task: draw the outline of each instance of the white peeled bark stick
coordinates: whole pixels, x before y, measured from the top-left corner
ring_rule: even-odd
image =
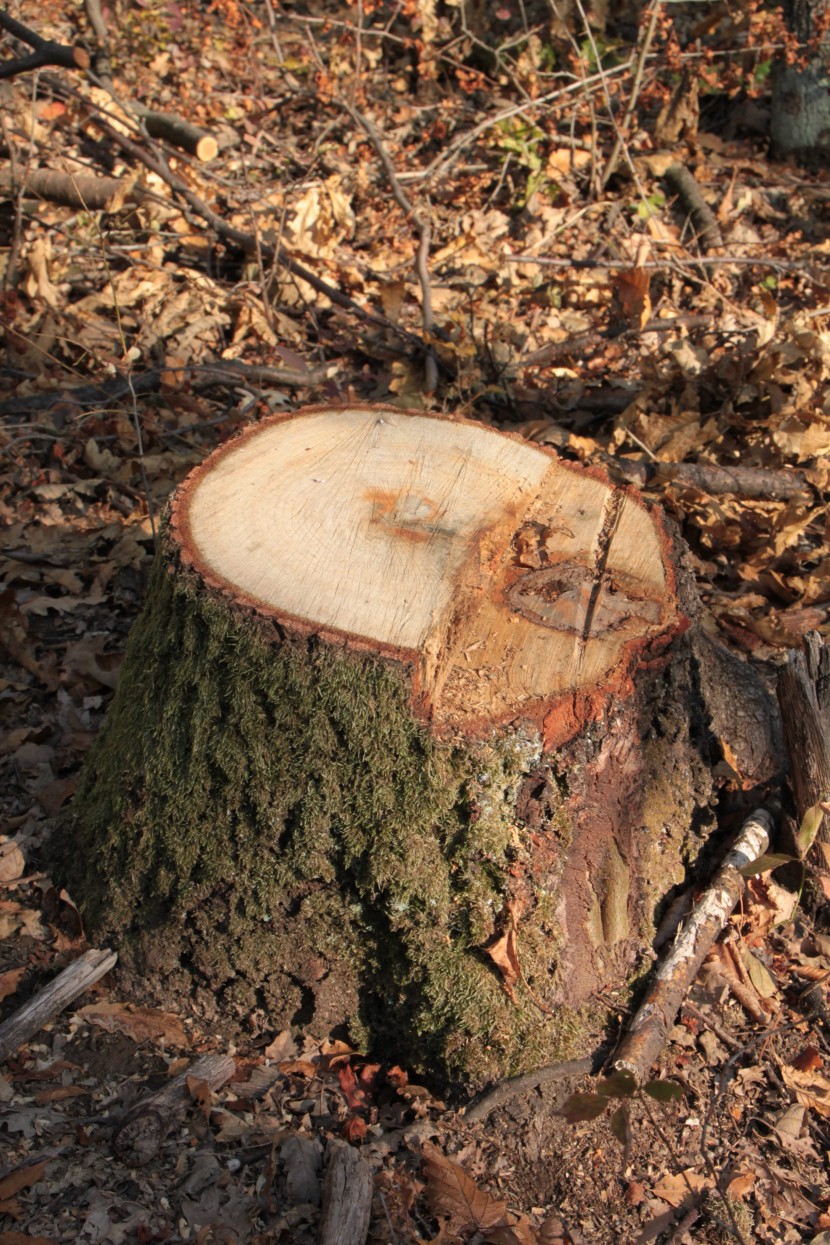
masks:
[[[707,953],[720,933],[744,890],[745,880],[740,871],[767,851],[774,826],[772,814],[762,807],[747,819],[712,882],[695,905],[687,922],[677,935],[669,952],[655,974],[620,1046],[615,1063],[616,1069],[632,1072],[638,1085],[645,1080],[664,1046],[681,1004],[693,982]]]
[[[70,1003],[101,978],[114,966],[118,958],[117,953],[106,949],[92,949],[85,952],[74,961],[32,999],[24,1005],[0,1026],[0,1064],[4,1061],[66,1007]]]

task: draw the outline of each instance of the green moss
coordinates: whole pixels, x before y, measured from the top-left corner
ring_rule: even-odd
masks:
[[[359,1042],[446,1077],[475,1080],[516,1073],[572,1050],[576,1022],[569,1012],[553,1017],[541,1011],[523,986],[511,1002],[480,946],[495,932],[516,863],[528,855],[526,835],[513,813],[517,784],[539,758],[538,740],[513,734],[465,750],[437,740],[411,715],[407,674],[395,665],[314,641],[285,637],[269,622],[237,612],[197,588],[161,554],[156,560],[144,612],[133,629],[117,695],[83,773],[63,843],[64,871],[90,928],[119,938],[126,962],[180,986],[186,976],[232,1017],[261,1009],[273,1024],[289,1022],[311,999],[317,1009],[311,1022],[328,1028],[341,1012]],[[523,964],[529,982],[550,983],[557,934],[549,901],[523,932]],[[570,834],[562,811],[562,838]]]

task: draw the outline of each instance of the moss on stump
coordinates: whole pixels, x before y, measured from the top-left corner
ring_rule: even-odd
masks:
[[[59,844],[65,877],[95,938],[115,939],[129,991],[254,1035],[300,1024],[320,1036],[341,1029],[357,1044],[443,1079],[478,1084],[586,1051],[598,991],[623,988],[647,945],[662,898],[683,876],[712,821],[709,710],[701,698],[705,663],[684,631],[696,604],[664,526],[635,493],[521,440],[475,425],[377,407],[313,408],[257,424],[214,454],[174,495],[141,617],[134,626],[114,703],[88,760]],[[743,671],[729,707],[745,696]]]

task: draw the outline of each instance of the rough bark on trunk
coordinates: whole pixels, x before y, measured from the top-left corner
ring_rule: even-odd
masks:
[[[117,694],[73,804],[63,846],[67,875],[91,927],[116,937],[135,992],[188,996],[207,1019],[225,1017],[259,1031],[301,1022],[322,1034],[345,1025],[354,1040],[439,1074],[480,1082],[584,1051],[584,1026],[596,991],[623,986],[647,947],[663,900],[686,873],[712,825],[713,763],[726,753],[748,787],[767,778],[777,764],[774,708],[749,668],[712,645],[697,624],[695,591],[662,519],[630,488],[613,488],[603,473],[560,461],[549,450],[476,424],[365,406],[309,409],[257,424],[216,452],[173,496],[143,615],[134,627]]]
[[[818,21],[826,15],[827,0],[785,0],[784,11],[788,27],[797,42],[800,57],[792,64],[781,58],[774,67],[771,118],[771,135],[773,152],[779,158],[791,157],[807,164],[825,164],[830,156],[830,78],[827,67],[830,42],[825,34],[817,38]]]

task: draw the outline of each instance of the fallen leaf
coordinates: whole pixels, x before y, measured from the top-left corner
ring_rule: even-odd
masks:
[[[485,945],[483,949],[492,960],[502,975],[504,989],[513,1000],[513,985],[522,978],[517,953],[517,939],[515,929],[512,922],[505,933],[489,943]]]
[[[445,1157],[437,1147],[429,1143],[422,1145],[422,1169],[426,1182],[425,1193],[431,1213],[447,1220],[459,1232],[478,1231],[485,1232],[489,1228],[509,1226],[507,1204],[498,1201],[477,1186],[462,1167]]]
[[[366,1135],[368,1128],[366,1122],[362,1117],[356,1116],[352,1116],[344,1124],[342,1130],[342,1137],[351,1144],[362,1140]]]
[[[783,1064],[781,1068],[781,1075],[785,1085],[794,1090],[797,1100],[805,1107],[812,1108],[823,1116],[830,1117],[830,1081],[816,1072],[806,1072]]]
[[[287,1059],[296,1054],[297,1047],[290,1030],[283,1030],[275,1037],[269,1045],[265,1047],[263,1054],[265,1058],[277,1062]]]
[[[112,1033],[118,1032],[128,1037],[138,1044],[146,1041],[161,1042],[167,1045],[185,1047],[190,1043],[181,1019],[177,1016],[157,1009],[137,1007],[129,1004],[111,1003],[86,1005],[76,1012],[76,1017]]]
[[[0,1001],[14,994],[20,981],[27,971],[25,966],[7,970],[0,974]]]
[[[766,967],[761,961],[745,948],[742,952],[742,958],[751,982],[760,997],[766,999],[774,997],[778,994],[778,987]]]
[[[22,877],[25,870],[25,858],[19,846],[15,840],[0,837],[0,882],[9,882]]]
[[[620,271],[613,279],[613,285],[623,311],[632,328],[642,330],[651,316],[652,306],[649,290],[650,278],[648,270],[641,268]]]
[[[742,1198],[754,1188],[756,1178],[755,1174],[751,1172],[740,1173],[731,1180],[727,1186],[726,1191],[728,1197],[734,1200]]]
[[[694,1168],[690,1168],[679,1174],[670,1173],[664,1176],[653,1188],[653,1194],[674,1208],[680,1206],[691,1193],[698,1193],[703,1189],[713,1187],[712,1178],[697,1172]]]
[[[0,1180],[0,1200],[5,1201],[24,1189],[29,1188],[43,1178],[46,1170],[47,1160],[41,1162],[19,1167]]]
[[[51,1102],[60,1101],[83,1096],[88,1096],[91,1091],[80,1086],[71,1086],[52,1087],[38,1092],[34,1098],[35,1105],[42,1106]]]
[[[811,1072],[820,1069],[823,1065],[822,1057],[815,1046],[809,1045],[804,1048],[791,1062],[791,1066],[796,1069],[803,1072]]]

